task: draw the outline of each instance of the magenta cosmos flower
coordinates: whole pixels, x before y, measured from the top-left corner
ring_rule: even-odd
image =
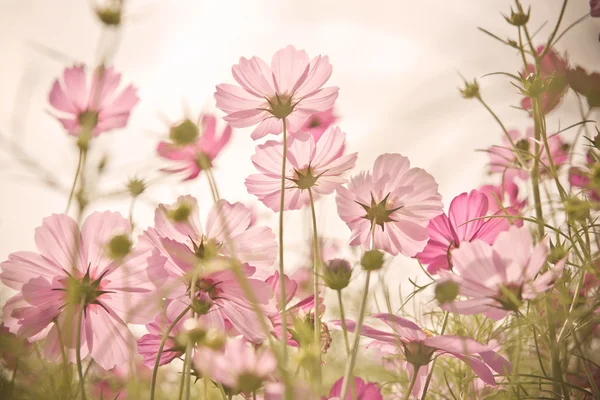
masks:
[[[230,141],[232,130],[228,124],[218,138],[216,135],[216,118],[212,115],[201,115],[199,125],[188,119],[173,126],[170,130],[170,141],[161,141],[157,148],[157,152],[160,157],[175,162],[176,166],[172,168],[164,168],[163,171],[171,173],[186,173],[184,180],[190,180],[196,178],[201,171],[204,165],[212,166],[213,161],[224,147]]]
[[[352,231],[351,245],[370,247],[372,228],[374,232],[374,248],[383,250],[393,255],[400,253],[410,257],[414,256],[424,248],[429,238],[427,227],[429,221],[443,212],[443,206],[435,179],[423,169],[410,167],[410,160],[398,154],[382,154],[376,160],[372,170],[352,177],[347,187],[338,187],[336,200],[339,215]]]
[[[336,122],[338,118],[334,113],[333,108],[314,114],[310,116],[299,130],[301,132],[307,132],[314,136],[316,142],[321,137],[326,130]]]
[[[416,256],[420,262],[427,266],[428,273],[436,274],[441,270],[452,270],[452,252],[464,242],[479,239],[491,244],[499,233],[506,230],[510,227],[510,222],[504,217],[485,219],[481,218],[488,215],[488,199],[486,195],[476,189],[468,193],[463,193],[453,199],[450,205],[448,215],[444,213],[431,220],[427,228],[430,238],[425,248]],[[516,210],[507,210],[511,214],[515,214]],[[499,211],[499,215],[504,215],[504,211]]]
[[[346,135],[338,128],[331,127],[317,140],[311,134],[304,132],[295,134],[288,142],[286,170],[286,177],[287,182],[284,209],[289,210],[299,209],[310,203],[308,189],[312,189],[313,195],[324,195],[332,193],[336,188],[347,181],[342,175],[353,167],[356,161],[357,153],[343,155]],[[247,178],[245,183],[249,193],[255,195],[268,207],[276,212],[280,212],[281,179],[283,151],[283,143],[275,141],[268,141],[264,144],[257,146],[255,155],[251,157],[253,163],[260,173],[251,175]]]
[[[446,272],[441,275],[443,279],[448,279],[458,283],[459,294],[467,299],[444,304],[440,306],[445,310],[467,315],[482,313],[491,319],[499,320],[511,312],[519,310],[523,300],[532,300],[539,294],[551,288],[564,267],[565,259],[556,263],[553,270],[540,274],[539,273],[545,262],[550,251],[546,240],[533,247],[531,235],[527,229],[512,226],[508,231],[500,233],[492,245],[480,240],[465,243],[458,249],[453,252],[454,273]]]
[[[258,124],[251,137],[256,140],[270,133],[279,135],[283,130],[283,119],[286,120],[288,132],[297,132],[306,120],[313,114],[331,109],[338,95],[338,87],[323,87],[331,75],[332,67],[327,56],[319,56],[310,61],[305,51],[295,49],[292,45],[280,50],[273,56],[270,67],[261,59],[255,56],[250,59],[240,58],[240,62],[232,67],[233,77],[241,87],[225,83],[217,86],[215,94],[216,106],[227,114],[224,119],[234,127],[241,128]]]
[[[56,325],[59,325],[71,361],[75,360],[76,326],[79,313],[83,313],[81,325],[81,358],[89,355],[101,367],[107,370],[127,362],[134,339],[126,323],[142,324],[151,321],[157,309],[156,288],[152,281],[160,275],[165,259],[150,251],[135,249],[122,261],[115,260],[108,255],[110,249],[126,242],[131,230],[129,221],[116,212],[95,212],[86,219],[80,231],[75,221],[67,215],[53,215],[43,220],[42,226],[36,229],[35,240],[39,252],[19,252],[11,254],[8,260],[0,264],[2,271],[0,278],[5,285],[21,292],[9,299],[4,308],[4,320],[10,331],[31,341],[45,340],[45,355],[51,359],[60,359],[60,348]]]
[[[512,148],[509,140],[504,135],[502,146],[493,146],[488,149],[488,153],[490,162],[490,173],[509,173],[522,179],[527,179],[534,162],[535,150],[534,128],[531,127],[523,134],[517,130],[509,130],[508,133],[512,139],[517,149],[518,156]],[[548,144],[554,165],[558,168],[568,162],[568,145],[563,141],[559,135],[548,136]],[[543,143],[540,143],[540,172],[544,174],[548,174],[550,170],[549,160]]]
[[[256,349],[240,337],[228,339],[222,352],[203,347],[197,348],[194,360],[194,365],[202,374],[219,383],[234,394],[250,394],[260,388],[267,379],[276,371],[277,360],[267,347]]]
[[[380,389],[377,384],[369,382],[368,383],[358,377],[354,377],[354,383],[355,397],[353,397],[352,390],[348,390],[345,400],[351,400],[354,398],[357,400],[382,400],[383,398]],[[340,399],[343,382],[343,377],[335,382],[331,388],[328,397],[322,397],[322,400],[327,400]]]
[[[121,79],[121,74],[117,73],[113,67],[106,68],[102,67],[95,69],[88,89],[85,67],[80,64],[64,70],[62,83],[58,78],[54,83],[49,95],[49,102],[59,114],[54,115],[71,136],[79,136],[83,131],[88,130],[92,136],[96,136],[103,132],[118,128],[122,128],[126,126],[132,110],[139,100],[136,89],[130,85],[120,92],[116,92]]]
[[[176,307],[179,302],[190,306],[190,297],[197,299],[191,305],[197,313],[203,314],[201,318],[206,325],[225,330],[227,320],[239,333],[256,342],[261,342],[267,338],[248,300],[244,295],[233,272],[228,267],[233,256],[242,264],[242,271],[249,277],[253,275],[257,268],[264,269],[273,266],[277,247],[274,234],[269,228],[254,225],[255,217],[251,210],[239,202],[232,204],[222,200],[214,205],[209,211],[204,230],[200,222],[197,200],[190,196],[181,196],[174,205],[160,204],[155,213],[155,226],[146,230],[140,240],[140,245],[155,249],[167,259],[164,266],[168,277],[164,285],[166,298],[173,299]],[[250,278],[248,281],[260,304],[270,311],[268,306],[273,294],[268,284],[260,280]],[[196,287],[191,289],[192,273],[200,263],[205,267],[196,281]],[[220,212],[227,222],[227,230],[221,222]],[[189,294],[192,290],[196,293],[193,297]]]
[[[492,370],[501,375],[509,374],[512,366],[508,361],[491,349],[491,346],[484,345],[470,338],[450,335],[434,335],[429,331],[421,328],[413,322],[404,318],[391,314],[382,313],[373,315],[393,329],[391,333],[363,325],[360,334],[375,340],[369,345],[380,348],[382,352],[397,358],[398,354],[406,361],[408,372],[411,379],[416,370],[418,376],[411,395],[416,396],[421,392],[425,380],[428,374],[429,365],[436,356],[445,355],[454,357],[466,363],[481,380],[490,385],[496,385]],[[354,331],[356,325],[354,321],[346,320],[347,329]]]

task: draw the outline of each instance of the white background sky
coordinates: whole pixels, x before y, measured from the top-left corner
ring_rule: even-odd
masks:
[[[384,152],[397,152],[409,157],[414,165],[427,169],[438,181],[446,206],[455,195],[481,185],[485,179],[485,154],[473,152],[499,142],[502,134],[491,118],[476,102],[462,100],[456,88],[462,85],[458,72],[470,79],[495,71],[516,72],[521,66],[515,51],[476,31],[480,25],[502,37],[516,37],[516,29],[506,24],[499,12],[508,13],[512,0],[407,1],[321,0],[286,1],[276,0],[129,0],[128,9],[129,18],[120,33],[104,32],[90,10],[90,2],[83,0],[0,0],[0,133],[17,141],[28,154],[58,177],[65,186],[69,186],[76,166],[76,147],[48,112],[47,96],[53,80],[74,60],[94,65],[104,50],[119,44],[112,63],[139,88],[140,101],[126,129],[105,134],[94,144],[91,165],[104,153],[110,152],[110,164],[99,188],[117,188],[131,176],[156,177],[155,169],[161,165],[153,152],[158,141],[168,131],[161,115],[172,121],[182,118],[184,104],[195,113],[214,110],[214,85],[232,81],[230,67],[242,56],[258,55],[269,61],[274,52],[290,43],[307,50],[310,56],[328,54],[334,67],[330,83],[341,88],[336,112],[342,117],[339,124],[347,134],[349,151],[359,151],[357,170],[370,168],[376,156]],[[33,233],[44,217],[65,210],[66,196],[39,185],[11,155],[0,151],[0,260],[17,250],[34,250]],[[255,201],[245,191],[244,178],[254,171],[250,160],[255,148],[248,129],[240,129],[217,161],[217,176],[223,197],[232,200]],[[205,180],[184,184],[169,178],[149,192],[136,208],[134,217],[139,229],[151,225],[154,203],[174,201],[177,195],[191,193],[198,197],[205,212],[211,203]],[[559,42],[558,49],[568,51],[571,62],[600,70],[600,22],[588,19]],[[522,113],[509,107],[520,102],[514,88],[502,77],[480,78],[483,95],[510,128],[527,128],[531,122]],[[538,35],[539,43],[545,41],[558,15],[560,0],[533,0],[532,26],[549,23]],[[350,232],[337,217],[333,197],[319,206],[322,233],[346,240]],[[288,213],[286,235],[292,250],[300,248],[302,235],[308,236],[306,213]],[[387,271],[392,285],[419,274],[415,262],[399,257]],[[570,98],[560,114],[549,120],[549,127],[565,126],[580,120]],[[577,0],[568,6],[564,26],[588,12],[588,0]],[[125,199],[93,203],[92,209],[114,209],[126,214],[130,203]],[[256,208],[267,221],[273,214],[260,204]]]

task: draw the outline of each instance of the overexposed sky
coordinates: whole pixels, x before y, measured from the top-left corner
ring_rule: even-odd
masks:
[[[201,111],[214,111],[214,85],[233,81],[230,68],[240,57],[257,55],[269,60],[274,52],[288,43],[307,50],[310,56],[328,54],[334,67],[330,83],[341,87],[336,111],[342,118],[339,124],[347,134],[349,151],[360,151],[356,171],[369,168],[377,156],[384,152],[399,152],[435,176],[446,204],[456,195],[480,185],[485,179],[485,154],[473,151],[499,142],[502,134],[491,118],[476,102],[463,100],[456,88],[462,85],[458,72],[470,79],[495,71],[517,72],[521,66],[516,52],[476,30],[480,25],[502,37],[515,37],[517,29],[506,24],[499,12],[508,13],[512,0],[417,0],[309,0],[297,1],[263,0],[128,0],[126,23],[121,31],[103,31],[86,0],[0,0],[0,133],[15,140],[38,163],[44,166],[68,188],[76,166],[76,147],[48,112],[47,96],[53,81],[73,61],[94,65],[104,53],[124,75],[124,79],[137,85],[141,99],[126,129],[105,134],[93,145],[90,168],[105,154],[110,154],[107,172],[98,183],[99,193],[116,189],[132,176],[155,178],[161,176],[156,170],[162,165],[153,152],[159,139],[168,133],[166,120],[175,121],[183,116],[186,108],[195,115]],[[17,250],[34,250],[33,233],[46,215],[63,212],[67,197],[39,184],[25,168],[11,157],[16,153],[0,151],[0,260]],[[275,221],[273,214],[245,192],[244,178],[254,170],[250,160],[255,144],[250,137],[250,129],[240,129],[217,161],[217,177],[223,197],[229,200],[252,201],[265,221]],[[198,196],[205,213],[212,202],[204,179],[183,185],[170,177],[153,187],[135,207],[135,222],[140,230],[152,223],[153,206],[159,202],[173,202],[180,193]],[[568,52],[571,62],[593,68],[600,65],[599,21],[588,19],[565,36],[556,47]],[[514,88],[501,76],[480,79],[483,95],[510,128],[526,129],[531,123],[523,113],[509,107],[520,102]],[[532,0],[532,19],[534,27],[549,22],[538,34],[540,44],[546,40],[562,0]],[[345,241],[350,232],[337,217],[333,197],[318,205],[322,232]],[[286,236],[292,249],[300,249],[302,235],[308,237],[307,212],[288,212]],[[399,257],[388,273],[396,282],[417,274],[416,262]],[[569,98],[560,119],[550,118],[548,127],[566,126],[579,120],[573,100]],[[570,1],[563,27],[588,12],[588,0]],[[112,209],[128,213],[128,198],[98,201],[90,209]]]

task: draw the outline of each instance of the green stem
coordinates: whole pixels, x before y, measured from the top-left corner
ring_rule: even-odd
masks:
[[[366,307],[371,274],[372,271],[368,270],[367,272],[362,300],[360,305],[359,318],[355,328],[355,335],[352,350],[349,361],[347,362],[342,387],[342,392],[341,399],[346,399],[351,374],[352,374],[356,359],[360,338],[360,334],[366,311]]]
[[[190,399],[191,383],[191,359],[192,343],[188,340],[186,347],[185,359],[184,360],[183,380],[185,388],[185,399],[188,400]],[[191,281],[190,292],[190,304],[193,304],[195,295],[196,294],[195,289],[197,284],[198,276],[198,272],[196,267],[194,269]],[[194,310],[190,307],[191,318],[195,318],[195,314]],[[182,392],[180,390],[180,395],[179,399],[181,400],[181,396]]]
[[[311,188],[308,188],[311,212],[312,216],[313,238],[313,250],[314,260],[313,269],[314,291],[314,313],[315,317],[314,324],[314,335],[315,345],[317,346],[318,354],[318,364],[316,373],[317,377],[318,390],[317,393],[321,393],[321,385],[322,381],[321,376],[321,365],[322,361],[321,344],[321,328],[319,312],[319,268],[321,260],[320,261],[319,243],[315,208],[314,203],[314,199]]]
[[[151,384],[151,388],[150,399],[154,400],[155,394],[156,385],[156,381],[160,360],[164,346],[168,338],[170,333],[175,326],[185,315],[190,309],[190,306],[188,306],[176,317],[168,327],[162,337],[158,350],[157,355],[153,369]]]
[[[73,181],[68,198],[68,202],[65,210],[65,214],[68,214],[68,212],[72,203],[72,201],[79,178],[82,168],[83,161],[84,151],[81,147],[79,153],[76,172]]]
[[[286,119],[282,118],[283,130],[282,169],[280,197],[279,224],[278,240],[279,238],[279,263],[280,295],[282,326],[282,344],[281,353],[282,361],[287,364],[287,339],[286,292],[286,287],[284,271],[284,217],[286,172],[287,152],[287,126]],[[290,393],[286,384],[285,399],[290,398]]]
[[[411,396],[411,393],[416,383],[416,382],[418,375],[419,369],[421,368],[420,366],[414,367],[413,365],[414,372],[413,370],[413,375],[410,382],[405,398],[405,400],[409,400]]]
[[[337,290],[337,294],[340,311],[341,323],[345,344],[346,352],[347,355],[350,355],[350,348],[348,336],[348,333],[345,320],[345,315],[343,303],[342,298],[341,290]]]
[[[547,53],[550,49],[552,45],[552,43],[558,31],[565,13],[566,8],[568,1],[569,0],[564,0],[563,3],[560,14],[559,13],[559,18],[552,33],[551,34],[545,47],[544,50],[539,58],[543,58]]]
[[[182,369],[182,374],[180,382],[179,389],[178,400],[182,400],[183,396],[185,383],[186,381],[187,369],[189,368],[188,363],[189,358],[188,349],[191,349],[191,347],[188,343],[184,357],[184,363]]]
[[[64,341],[60,327],[57,321],[55,319],[54,323],[57,331],[57,337],[58,337],[62,360],[64,369],[65,377],[65,388],[70,392],[71,382],[68,361],[65,348]]]
[[[420,400],[424,400],[428,390],[433,374],[434,370],[437,360],[437,358],[435,358],[432,363],[431,368],[425,382],[422,395]],[[444,334],[448,323],[449,317],[449,312],[445,312],[442,327],[440,334],[440,336]]]
[[[75,346],[76,358],[77,368],[79,376],[79,380],[81,395],[81,399],[84,400],[86,399],[85,386],[85,379],[83,373],[83,369],[81,357],[81,326],[83,321],[83,317],[85,310],[85,304],[83,300],[81,301],[77,325],[76,343]]]

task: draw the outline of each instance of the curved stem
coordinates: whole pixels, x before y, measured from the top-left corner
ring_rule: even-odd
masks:
[[[308,188],[311,212],[312,216],[313,238],[313,252],[314,258],[313,269],[314,291],[314,331],[315,329],[314,336],[315,344],[318,350],[318,364],[316,374],[317,375],[318,389],[317,393],[320,393],[322,379],[321,378],[321,370],[322,356],[320,342],[321,344],[321,328],[319,312],[319,267],[321,262],[319,248],[319,241],[317,229],[316,215],[314,203],[314,199],[311,188]]]
[[[80,148],[79,153],[77,167],[73,182],[69,193],[67,205],[65,210],[65,214],[68,214],[68,212],[72,203],[72,201],[79,178],[82,169],[83,159],[84,150]]]
[[[158,350],[157,355],[153,369],[151,384],[151,388],[150,399],[154,400],[157,374],[161,356],[165,344],[167,340],[170,333],[175,326],[184,316],[190,309],[190,306],[188,306],[176,317],[168,327],[163,336],[160,343]]]
[[[358,321],[355,330],[355,336],[351,354],[350,353],[350,358],[346,366],[342,387],[342,393],[340,397],[342,399],[346,399],[347,392],[348,390],[350,377],[353,371],[357,355],[361,329],[364,321],[367,300],[371,274],[372,271],[368,270],[366,277],[363,295],[361,302]]]
[[[410,382],[405,398],[405,400],[409,400],[411,395],[411,393],[416,383],[416,382],[418,375],[419,369],[421,368],[419,365],[417,368],[413,367],[414,371],[413,370],[413,375]]]
[[[429,385],[431,381],[433,374],[434,369],[437,361],[437,358],[435,358],[432,363],[431,368],[427,377],[426,381],[424,385],[423,392],[421,398],[421,400],[425,400],[425,397],[427,393]],[[445,312],[442,328],[440,334],[440,335],[444,335],[448,322],[449,316],[449,312]],[[416,372],[415,375],[416,377]]]
[[[342,299],[341,290],[337,290],[337,293],[340,311],[341,325],[343,333],[345,344],[346,351],[347,355],[350,355],[350,348],[348,336],[348,333],[345,320],[345,315],[343,303]]]
[[[79,380],[81,395],[81,399],[84,400],[86,399],[85,386],[85,379],[83,374],[83,370],[81,356],[81,326],[83,321],[83,317],[85,310],[85,304],[83,300],[81,301],[78,320],[77,324],[76,345],[75,343],[76,358],[77,368],[79,376]]]
[[[286,292],[286,288],[284,270],[284,219],[286,166],[287,158],[287,126],[286,119],[282,118],[283,130],[282,170],[280,196],[279,225],[279,263],[280,295],[282,326],[282,345],[281,353],[283,362],[287,364],[287,339]],[[289,398],[289,391],[286,384],[286,393],[285,398]]]

